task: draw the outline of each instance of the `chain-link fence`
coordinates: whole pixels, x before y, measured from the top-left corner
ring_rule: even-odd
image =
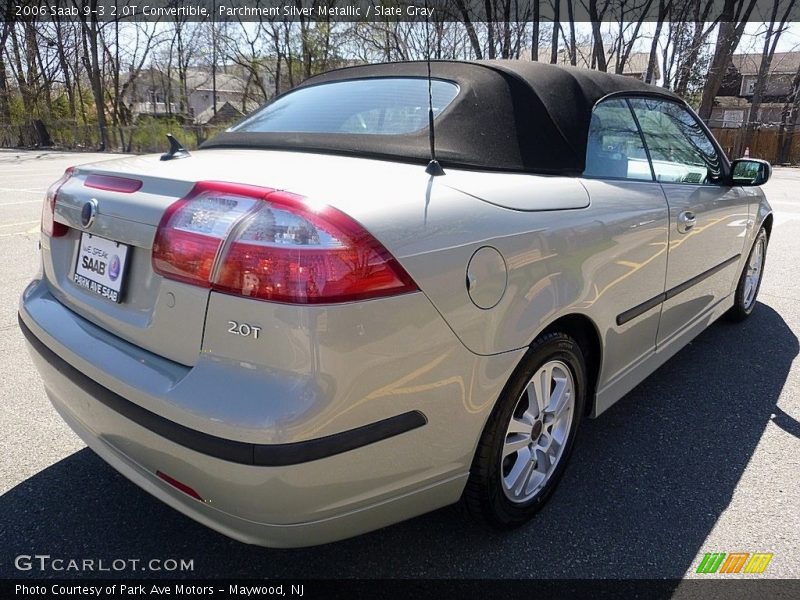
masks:
[[[106,128],[107,151],[141,153],[165,151],[168,147],[165,134],[172,133],[186,148],[193,149],[225,128],[225,125],[185,125],[153,119],[136,125],[120,127],[110,126]],[[47,123],[32,123],[21,125],[0,125],[0,148],[47,148],[71,150],[97,151],[101,146],[101,135],[99,126],[60,121]]]

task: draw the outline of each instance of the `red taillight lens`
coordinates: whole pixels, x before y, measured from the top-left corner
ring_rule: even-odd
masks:
[[[257,212],[245,223],[229,246],[213,285],[218,290],[260,299],[296,303],[324,303],[356,300],[413,291],[416,287],[404,270],[383,246],[350,217],[328,206],[314,208],[305,203],[302,197],[283,192],[275,192],[268,195]]]
[[[211,285],[210,280],[218,251],[231,228],[254,209],[257,201],[273,190],[232,184],[201,182],[196,185],[187,197],[170,206],[162,218],[155,237],[152,256],[154,270],[165,277],[207,287]]]
[[[84,181],[84,186],[97,189],[122,193],[133,193],[139,190],[144,183],[140,180],[121,177],[95,174],[89,174]]]
[[[229,293],[258,299],[292,303],[332,303],[366,299],[415,291],[417,287],[405,271],[383,246],[359,224],[343,213],[329,206],[314,206],[298,195],[266,189],[205,182],[197,185],[189,196],[170,207],[159,228],[153,255],[154,268],[162,275]],[[219,207],[228,206],[231,201],[237,205],[226,212]],[[241,202],[245,196],[251,199],[251,203]],[[215,230],[215,235],[208,234],[205,230]]]
[[[74,168],[70,166],[61,177],[48,188],[43,204],[41,219],[41,229],[43,233],[51,237],[60,237],[66,234],[69,228],[63,224],[55,222],[54,218],[55,206],[59,190],[70,179],[74,172]]]

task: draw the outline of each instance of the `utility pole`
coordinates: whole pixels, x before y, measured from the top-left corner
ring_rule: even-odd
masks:
[[[216,0],[213,1],[212,23],[212,95],[213,115],[216,116],[217,112],[217,97],[216,74],[217,51],[216,28]]]

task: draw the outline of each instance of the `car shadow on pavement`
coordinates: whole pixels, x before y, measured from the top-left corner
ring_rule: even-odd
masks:
[[[62,558],[125,559],[193,559],[194,571],[182,573],[150,572],[84,573],[88,576],[252,577],[295,578],[320,577],[653,577],[682,577],[727,505],[770,419],[787,432],[800,436],[800,424],[775,406],[798,350],[798,340],[779,314],[762,303],[749,320],[739,325],[716,323],[599,419],[585,421],[571,464],[551,503],[526,527],[506,534],[488,531],[465,520],[451,507],[357,538],[310,549],[274,550],[240,544],[197,524],[149,496],[107,466],[86,448],[33,476],[0,497],[0,545],[8,555],[0,563],[0,577],[82,576],[73,572],[19,572],[13,566],[15,555],[44,554]]]

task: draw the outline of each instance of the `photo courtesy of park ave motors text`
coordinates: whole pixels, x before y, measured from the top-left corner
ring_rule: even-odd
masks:
[[[0,586],[7,597],[201,595],[372,596],[395,579],[391,594],[524,593],[533,582],[555,597],[561,581],[593,593],[707,597],[793,596],[800,586],[800,0],[431,0],[425,1],[127,0],[1,0],[0,5],[0,255],[4,256],[0,306],[0,465]]]

